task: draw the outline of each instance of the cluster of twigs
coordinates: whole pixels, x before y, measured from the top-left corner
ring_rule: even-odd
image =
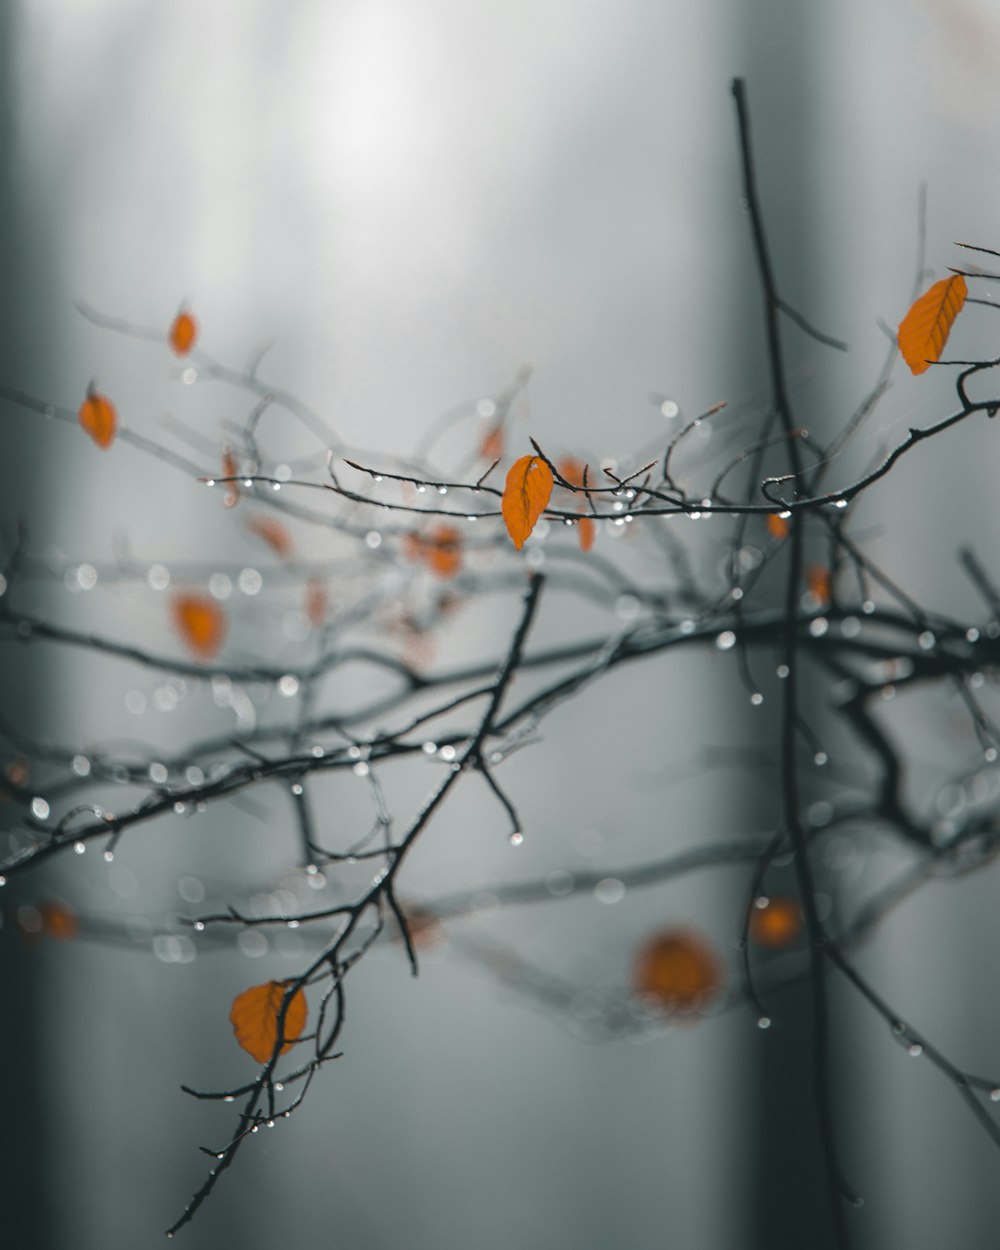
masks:
[[[526,823],[502,776],[506,758],[533,743],[550,712],[624,666],[692,647],[729,652],[753,703],[763,700],[753,673],[777,661],[781,707],[774,750],[783,798],[775,828],[708,843],[635,867],[496,885],[490,895],[500,906],[548,902],[615,884],[631,891],[699,869],[744,865],[748,884],[741,981],[724,1002],[750,1004],[762,1028],[770,1023],[766,1002],[773,987],[801,978],[809,987],[814,1025],[814,1086],[839,1244],[848,1245],[847,1208],[857,1199],[838,1158],[829,1073],[829,974],[838,973],[880,1014],[913,1055],[922,1053],[948,1078],[998,1145],[998,1080],[966,1073],[907,1024],[853,963],[852,952],[899,900],[948,867],[965,870],[987,863],[998,849],[994,802],[967,806],[953,820],[924,809],[906,789],[904,747],[890,736],[879,710],[894,693],[935,684],[951,686],[963,703],[976,745],[963,776],[970,785],[995,763],[1000,732],[983,703],[984,677],[1000,658],[1000,595],[972,551],[962,561],[985,603],[981,620],[959,620],[925,610],[874,563],[852,532],[852,501],[874,489],[908,451],[970,418],[995,415],[1000,400],[973,401],[968,382],[997,362],[959,362],[954,412],[910,434],[855,480],[830,486],[845,444],[875,412],[888,372],[827,447],[795,420],[782,351],[782,318],[836,348],[783,302],[771,265],[755,183],[744,91],[734,83],[746,196],[760,278],[771,393],[748,446],[745,440],[699,484],[674,467],[690,436],[706,421],[735,438],[726,407],[715,405],[634,466],[567,466],[536,443],[533,451],[551,467],[557,489],[523,554],[514,554],[500,525],[498,457],[484,465],[474,452],[447,473],[434,463],[435,439],[468,413],[450,413],[413,455],[393,458],[351,449],[302,401],[259,380],[260,359],[233,371],[198,349],[179,372],[183,381],[234,385],[251,405],[246,421],[226,432],[231,442],[220,474],[218,445],[174,421],[172,444],[123,428],[119,439],[235,500],[245,495],[280,518],[334,529],[350,551],[329,561],[274,561],[266,580],[280,594],[317,578],[350,583],[353,592],[312,626],[312,656],[293,666],[262,658],[190,658],[79,629],[19,607],[22,590],[38,577],[79,576],[79,568],[45,566],[20,541],[5,568],[0,610],[1,641],[75,647],[149,670],[174,700],[204,687],[237,717],[234,732],[193,740],[172,755],[29,740],[15,725],[0,720],[14,828],[0,883],[61,854],[96,844],[109,862],[130,831],[163,815],[202,811],[276,784],[287,795],[296,844],[288,851],[307,877],[344,878],[337,900],[267,914],[237,901],[183,920],[194,941],[208,945],[232,931],[295,927],[310,938],[309,958],[285,983],[270,1055],[250,1082],[222,1091],[187,1091],[198,1098],[238,1104],[235,1130],[212,1156],[211,1171],[168,1235],[190,1220],[251,1135],[296,1111],[319,1070],[340,1053],[349,974],[388,927],[398,930],[414,973],[427,929],[476,909],[474,891],[403,903],[407,857],[458,786],[481,786],[519,845]],[[907,870],[873,897],[839,899],[829,916],[820,909],[814,867],[832,833],[877,830],[911,851]],[[431,668],[395,644],[431,639],[461,602],[520,593],[522,599],[503,656]],[[806,940],[758,968],[747,937],[754,903],[766,895],[774,860],[791,855]],[[800,792],[805,771],[830,769],[801,693],[807,670],[823,678],[830,714],[850,732],[863,767],[827,782],[828,801],[806,805]],[[545,646],[532,644],[532,631],[553,590],[617,610],[614,629]],[[371,798],[371,822],[340,841],[313,804],[311,790],[327,774],[353,775]],[[543,974],[513,952],[468,943],[485,967],[557,1010],[569,1009],[577,987]],[[696,570],[671,520],[680,515],[726,522],[724,577]],[[612,534],[640,529],[656,555],[635,579],[608,555],[576,545],[582,520]],[[380,780],[391,765],[408,760],[435,765],[435,779],[423,804],[403,819],[389,810]],[[325,454],[280,463],[264,451],[259,429],[271,409],[292,415]],[[662,1026],[665,1013],[622,992],[591,1013],[590,1028],[606,1034]],[[407,554],[407,541],[441,542],[428,527],[446,523],[466,567],[446,580],[429,577]],[[112,565],[87,569],[100,583],[165,583],[169,571],[123,551]],[[324,678],[349,666],[372,675],[373,695],[340,707],[325,691]],[[258,716],[246,690],[262,685],[296,697],[292,720]],[[523,372],[479,413],[502,432],[528,380]],[[5,400],[53,420],[75,423],[77,414],[4,387]],[[286,1038],[287,1008],[305,990],[313,1007],[308,1035]],[[93,916],[84,931],[107,940],[136,940],[108,917]],[[83,308],[90,320],[127,336],[161,336]],[[240,571],[192,564],[172,573],[193,581],[211,570],[232,586]],[[407,588],[420,584],[405,613],[397,610]],[[30,783],[12,765],[30,760]]]

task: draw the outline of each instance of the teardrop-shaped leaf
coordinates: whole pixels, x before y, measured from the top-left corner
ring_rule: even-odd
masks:
[[[776,540],[782,540],[787,537],[789,530],[789,525],[787,519],[774,513],[769,513],[766,519],[766,527],[770,536]]]
[[[233,1000],[229,1016],[238,1044],[260,1063],[267,1063],[272,1057],[279,1039],[279,1020],[288,982],[271,981],[246,989]],[[300,988],[292,996],[288,1003],[281,1030],[282,1045],[279,1054],[285,1053],[302,1034],[307,1019],[307,1002],[304,994]]]
[[[938,361],[946,343],[955,318],[962,308],[967,296],[967,285],[963,276],[956,274],[935,283],[914,303],[900,324],[898,330],[898,344],[904,359],[914,374],[921,374],[934,362]]]
[[[504,427],[502,422],[497,422],[488,429],[481,442],[479,450],[479,457],[489,464],[503,457],[504,443]]]
[[[221,476],[225,482],[224,506],[228,509],[236,506],[239,501],[239,491],[238,484],[235,480],[237,473],[237,462],[231,447],[224,445],[221,463]]]
[[[176,355],[181,356],[187,355],[193,348],[197,340],[198,334],[198,328],[196,320],[189,312],[182,310],[175,318],[170,327],[168,335],[168,341],[171,348]]]
[[[115,407],[107,397],[90,388],[78,412],[78,419],[81,426],[99,447],[106,450],[113,442],[117,429],[117,415]]]
[[[554,484],[553,474],[545,460],[537,455],[526,455],[516,460],[508,472],[501,501],[501,510],[507,530],[516,548],[521,549],[548,503]]]
[[[446,580],[456,576],[462,565],[462,534],[455,526],[439,525],[424,540],[424,557],[431,571],[439,578]]]
[[[208,659],[215,655],[221,646],[226,634],[226,616],[214,600],[206,596],[192,593],[174,596],[171,607],[174,624],[182,640],[190,651],[199,658]]]
[[[287,558],[292,555],[294,546],[292,538],[286,527],[275,518],[254,515],[247,522],[247,528],[269,546],[276,555],[283,558]]]
[[[318,630],[326,623],[328,600],[326,584],[320,579],[312,576],[306,583],[305,602],[305,613],[311,625]]]

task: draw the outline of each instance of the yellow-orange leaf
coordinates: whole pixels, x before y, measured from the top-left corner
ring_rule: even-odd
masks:
[[[193,316],[186,311],[181,311],[175,318],[170,327],[168,337],[169,345],[176,355],[181,356],[187,355],[193,348],[197,340],[198,334],[197,322]]]
[[[795,943],[803,928],[803,917],[801,907],[795,899],[786,897],[777,897],[759,901],[765,904],[761,907],[755,903],[750,916],[749,935],[756,944],[770,948],[780,948]]]
[[[632,982],[635,993],[652,1004],[673,1013],[683,1014],[698,1013],[720,993],[724,979],[723,967],[714,950],[699,934],[685,928],[670,928],[654,934],[637,952],[633,967]]]
[[[246,989],[233,1000],[229,1016],[238,1044],[260,1063],[266,1063],[271,1059],[279,1039],[279,1018],[288,982],[271,981]],[[307,1019],[307,1001],[301,989],[295,992],[288,1004],[281,1031],[283,1044],[279,1053],[284,1054],[301,1035]]]
[[[939,359],[956,316],[962,308],[967,296],[967,285],[963,276],[957,274],[934,283],[913,305],[898,327],[898,344],[904,359],[914,374],[920,374]]]
[[[78,413],[79,423],[97,445],[103,449],[109,448],[114,439],[117,428],[117,414],[114,406],[106,396],[100,394],[91,388],[81,406]]]
[[[491,463],[502,457],[504,446],[504,428],[502,423],[497,423],[489,428],[482,440],[479,452],[480,458],[485,461]]]
[[[789,528],[788,521],[784,518],[776,514],[772,513],[767,516],[766,522],[767,530],[771,537],[777,540],[782,540],[787,537]]]
[[[595,526],[591,517],[587,516],[582,516],[577,524],[578,530],[578,536],[580,549],[584,552],[588,552],[592,548],[595,537]]]
[[[292,554],[293,546],[293,541],[286,527],[274,518],[262,516],[253,516],[247,522],[248,529],[265,542],[279,557],[286,558]]]
[[[171,609],[175,627],[189,650],[200,658],[207,659],[215,655],[222,645],[226,632],[226,616],[216,602],[207,596],[189,593],[173,597]]]
[[[508,472],[501,501],[501,510],[507,530],[516,548],[521,549],[548,503],[554,484],[553,474],[545,460],[536,455],[526,455],[516,460]]]

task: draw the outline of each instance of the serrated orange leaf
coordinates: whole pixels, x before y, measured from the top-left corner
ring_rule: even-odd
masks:
[[[582,552],[588,552],[592,548],[595,537],[595,525],[593,519],[588,516],[582,516],[577,524],[579,545]]]
[[[205,659],[210,658],[218,652],[225,637],[227,625],[225,614],[215,601],[207,596],[191,593],[176,595],[171,602],[171,610],[175,628],[188,649],[199,658]]]
[[[198,327],[195,319],[188,311],[180,311],[170,326],[168,334],[168,341],[171,348],[176,355],[181,356],[187,355],[193,348],[197,340],[198,334]]]
[[[107,449],[113,441],[117,430],[117,415],[115,407],[107,397],[89,388],[86,397],[80,407],[78,414],[79,423],[97,445],[103,449]]]
[[[271,1059],[279,1039],[279,1018],[288,982],[271,981],[246,989],[233,1000],[229,1016],[238,1044],[260,1063],[266,1063]],[[304,994],[300,988],[291,997],[285,1013],[281,1035],[284,1041],[279,1053],[286,1053],[302,1034],[307,1019],[307,1002]]]
[[[501,510],[507,530],[516,548],[521,549],[548,503],[554,484],[553,474],[545,460],[537,455],[526,455],[515,461],[508,472],[501,501]]]
[[[504,427],[502,423],[496,423],[488,429],[480,444],[479,455],[482,460],[491,463],[502,457],[504,448]]]
[[[963,276],[957,274],[934,283],[912,306],[898,327],[898,343],[900,351],[914,375],[924,373],[931,363],[938,361],[945,345],[955,318],[962,308],[967,296],[967,285]]]
[[[768,532],[772,538],[780,541],[787,537],[789,529],[788,520],[776,514],[772,513],[766,517],[766,525]]]
[[[253,516],[247,520],[247,528],[269,546],[279,557],[287,558],[293,553],[293,541],[286,527],[276,519],[264,516]]]
[[[704,1009],[720,992],[724,979],[722,965],[712,946],[696,932],[683,928],[669,928],[652,935],[637,952],[633,963],[632,983],[635,994],[656,1006],[676,1014],[694,1014]]]
[[[769,948],[781,948],[792,944],[798,939],[803,927],[803,914],[798,901],[787,896],[756,900],[751,912],[749,924],[749,936],[758,945]]]

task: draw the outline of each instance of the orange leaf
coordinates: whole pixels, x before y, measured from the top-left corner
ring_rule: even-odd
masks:
[[[215,655],[222,645],[226,632],[226,618],[220,607],[209,597],[196,594],[181,594],[172,599],[171,608],[175,627],[189,650],[199,658],[208,659]]]
[[[672,1013],[697,1013],[719,994],[724,980],[723,968],[713,948],[696,932],[681,928],[670,928],[654,934],[637,952],[633,966],[632,985],[637,995]]]
[[[247,522],[247,528],[265,542],[279,557],[286,558],[292,554],[293,546],[293,541],[286,527],[274,518],[262,516],[252,516]]]
[[[789,527],[787,519],[771,512],[766,519],[766,527],[771,537],[777,540],[782,540],[787,537]]]
[[[54,901],[48,901],[41,904],[39,909],[41,918],[42,932],[60,941],[72,941],[78,936],[79,924],[76,915],[67,905]]]
[[[108,398],[96,392],[91,386],[78,412],[79,423],[99,447],[106,450],[113,442],[117,429],[117,414],[114,406]]]
[[[223,449],[221,468],[221,477],[225,479],[235,479],[237,475],[237,463],[231,448],[227,444]],[[225,483],[226,489],[224,497],[224,505],[227,509],[235,506],[239,500],[239,491],[237,482],[233,480],[227,480]]]
[[[914,303],[900,324],[898,330],[898,345],[905,361],[915,375],[926,371],[930,364],[939,360],[955,318],[962,308],[967,296],[967,285],[963,276],[957,274],[935,283]]]
[[[518,459],[511,467],[507,475],[501,502],[501,510],[507,530],[516,548],[520,551],[550,499],[554,483],[552,472],[545,460],[536,455],[527,455]]]
[[[578,536],[580,549],[584,552],[588,552],[592,548],[595,537],[595,527],[594,522],[590,516],[582,516],[577,524],[578,530]]]
[[[571,485],[578,487],[583,487],[583,475],[585,467],[584,463],[575,457],[566,456],[557,462],[557,467],[560,477]]]
[[[260,1063],[267,1063],[272,1057],[279,1038],[279,1018],[288,982],[270,981],[246,990],[234,999],[229,1016],[238,1044]],[[307,1019],[307,1002],[301,988],[295,992],[288,1004],[281,1031],[284,1042],[279,1053],[286,1053],[302,1034]]]
[[[462,535],[457,528],[447,525],[440,525],[433,530],[424,542],[424,557],[430,569],[441,579],[450,579],[460,571],[462,563]]]
[[[504,428],[502,423],[496,423],[487,431],[480,444],[479,455],[482,460],[491,463],[501,458],[503,454],[504,444]]]
[[[170,327],[168,337],[169,345],[176,355],[181,356],[187,355],[193,348],[197,340],[198,334],[198,327],[195,318],[189,313],[181,310],[175,318]]]
[[[327,610],[327,589],[325,584],[318,578],[313,577],[308,580],[306,587],[305,612],[308,619],[315,629],[319,629],[325,624]]]
[[[759,945],[770,948],[778,948],[790,945],[796,940],[802,931],[803,919],[801,908],[797,900],[786,897],[777,897],[766,900],[763,907],[754,905],[751,913],[749,925],[749,934],[752,940]]]
[[[832,582],[830,570],[823,566],[813,564],[807,566],[805,570],[805,579],[809,590],[820,603],[827,603],[831,600]]]

